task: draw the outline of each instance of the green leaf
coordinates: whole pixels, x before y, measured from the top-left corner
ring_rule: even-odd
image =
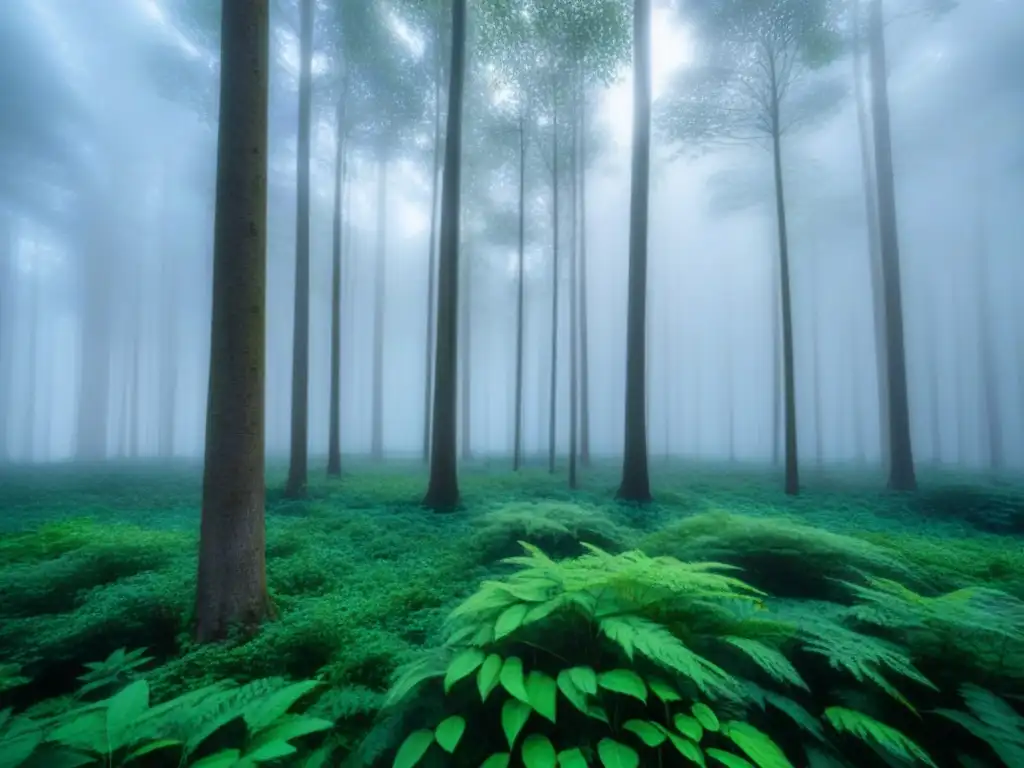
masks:
[[[553,723],[556,723],[556,710],[557,686],[554,679],[540,671],[531,671],[526,680],[526,689],[530,706],[542,716]]]
[[[716,748],[709,748],[706,752],[706,754],[728,768],[756,768],[753,764],[743,758]]]
[[[507,768],[510,762],[510,754],[506,753],[495,753],[490,756],[481,764],[480,768]]]
[[[558,753],[557,760],[560,768],[588,768],[588,764],[582,752],[579,748],[572,748]]]
[[[545,736],[538,734],[531,734],[524,742],[521,749],[522,758],[525,768],[556,768],[557,764],[556,751],[550,740]]]
[[[522,625],[525,617],[530,608],[524,604],[517,604],[508,608],[500,614],[495,623],[494,630],[494,639],[498,640],[514,632]]]
[[[705,703],[697,702],[691,706],[691,712],[696,719],[705,730],[712,732],[717,732],[720,728],[720,723],[716,714]]]
[[[703,728],[696,718],[691,717],[681,713],[675,715],[673,721],[675,726],[678,731],[693,742],[700,742],[703,736]]]
[[[108,736],[110,740],[109,749],[113,751],[125,746],[124,739],[128,730],[139,716],[148,708],[149,696],[149,690],[148,683],[144,680],[137,680],[120,691],[108,700],[106,715],[106,723]]]
[[[448,666],[444,679],[444,690],[447,694],[454,684],[473,673],[484,662],[485,654],[477,648],[470,648],[456,655]]]
[[[334,724],[329,720],[302,715],[285,715],[277,720],[274,724],[254,735],[249,749],[274,741],[289,741],[309,734],[331,729]]]
[[[501,718],[502,725],[510,750],[514,747],[516,739],[528,720],[532,710],[530,706],[516,699],[507,699],[502,707]]]
[[[658,678],[647,679],[647,685],[654,694],[658,698],[666,704],[682,700],[681,697],[670,684]]]
[[[242,755],[239,749],[226,749],[203,758],[194,763],[190,764],[190,768],[229,768],[237,763]]]
[[[90,709],[84,712],[73,711],[66,716],[70,719],[49,734],[48,740],[56,742],[71,748],[103,756],[109,752],[108,741],[106,731],[106,712],[101,709]]]
[[[663,726],[659,724],[655,723],[656,727],[669,739],[675,749],[685,758],[691,762],[701,766],[705,765],[703,754],[699,747],[693,742],[676,734]]]
[[[503,663],[499,677],[499,681],[509,694],[525,703],[529,704],[529,697],[525,685],[522,662],[518,657],[509,657]]]
[[[499,677],[503,664],[502,658],[496,654],[490,654],[481,666],[477,678],[477,685],[481,696],[481,700],[485,701],[497,685],[499,681]]]
[[[0,766],[15,768],[28,759],[42,740],[43,732],[37,729],[33,729],[13,736],[8,734],[0,737]]]
[[[466,724],[465,719],[457,715],[453,715],[442,721],[436,728],[434,732],[435,739],[440,747],[450,754],[454,752],[465,730]]]
[[[434,735],[432,731],[424,729],[420,729],[409,734],[396,753],[392,768],[411,768],[418,764],[434,741]]]
[[[748,723],[737,721],[730,721],[722,726],[722,733],[731,740],[760,768],[793,768],[787,757],[771,738]]]
[[[300,698],[320,685],[319,681],[313,680],[308,680],[289,684],[267,696],[258,700],[248,707],[243,715],[250,732],[255,733],[267,728],[287,712]]]
[[[631,719],[623,724],[623,729],[631,732],[638,736],[647,746],[655,748],[660,746],[667,739],[667,735],[660,730],[652,723],[647,721],[636,719]]]
[[[155,740],[143,745],[132,751],[126,756],[125,761],[127,762],[142,756],[158,750],[173,747],[182,746],[182,741],[175,739],[162,739]],[[0,765],[7,765],[1,759]]]
[[[647,699],[647,691],[646,686],[642,678],[630,669],[618,669],[599,674],[596,681],[600,687],[613,692],[631,696],[645,703]]]
[[[571,674],[568,670],[564,670],[559,673],[556,683],[559,689],[575,708],[586,715],[590,706],[586,694],[584,694],[576,685],[571,678]]]
[[[606,768],[636,768],[640,763],[640,757],[633,748],[620,743],[612,739],[605,738],[597,743],[597,756],[601,758],[601,763]]]
[[[789,683],[805,690],[810,689],[791,662],[778,650],[756,640],[742,637],[729,636],[721,639],[741,651],[776,681],[783,683]]]
[[[278,740],[266,742],[257,747],[247,750],[244,757],[254,762],[263,762],[275,760],[293,754],[297,752],[297,748],[287,742]]]
[[[918,761],[934,768],[935,764],[927,753],[917,744],[899,731],[861,712],[840,707],[828,707],[823,716],[836,731],[852,735],[867,743],[878,747],[899,759],[910,762]]]
[[[598,686],[597,677],[595,672],[592,668],[585,666],[579,666],[568,670],[569,676],[575,686],[582,692],[589,695],[596,695]]]

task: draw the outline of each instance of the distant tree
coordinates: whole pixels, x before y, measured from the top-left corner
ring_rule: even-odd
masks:
[[[840,101],[844,88],[836,81],[817,78],[808,82],[802,75],[834,58],[839,45],[823,0],[717,0],[693,10],[692,18],[706,39],[705,60],[678,76],[659,116],[662,129],[672,138],[693,148],[710,143],[768,143],[773,157],[780,284],[785,415],[785,492],[791,495],[799,492],[790,260],[783,175],[782,137],[789,132],[829,112]]]
[[[453,510],[459,503],[457,466],[456,411],[457,388],[460,206],[463,99],[466,51],[467,0],[452,0],[452,40],[449,73],[448,107],[442,190],[438,286],[434,400],[432,420],[433,425],[429,483],[423,504],[437,511]]]
[[[265,373],[267,148],[269,47],[269,0],[224,0],[221,29],[221,89],[218,146],[210,364],[196,612],[196,636],[199,643],[224,639],[235,625],[252,629],[271,613],[265,575],[264,392]]]

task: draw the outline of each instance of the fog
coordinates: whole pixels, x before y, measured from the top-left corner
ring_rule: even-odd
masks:
[[[0,11],[0,460],[37,463],[108,457],[201,457],[208,369],[216,146],[217,38],[187,0],[8,0]],[[915,459],[973,467],[1024,467],[1024,4],[1017,0],[964,0],[943,17],[891,12],[886,31],[911,422]],[[650,224],[648,421],[650,455],[764,461],[776,457],[776,239],[771,154],[759,145],[707,146],[695,154],[654,130]],[[368,454],[372,443],[375,343],[383,350],[380,387],[383,454],[418,458],[423,441],[433,125],[431,68],[419,33],[396,16],[392,44],[412,75],[401,80],[422,112],[408,116],[399,104],[362,133],[349,152],[344,217],[340,444],[346,454]],[[802,463],[879,462],[881,440],[867,227],[855,102],[849,92],[825,118],[785,136],[784,165],[790,226],[798,432]],[[462,257],[461,436],[463,455],[504,457],[512,451],[515,383],[517,142],[492,129],[503,97],[501,86],[470,78],[464,163]],[[622,453],[629,204],[631,77],[624,68],[607,88],[590,87],[586,192],[589,436],[593,456]],[[286,455],[290,436],[298,103],[298,10],[290,0],[279,0],[272,11],[266,423],[268,455]],[[315,472],[328,443],[335,93],[326,30],[318,27],[313,90],[309,443]],[[547,453],[551,335],[551,197],[545,138],[529,145],[523,449],[537,461]],[[700,45],[671,8],[654,10],[654,104]],[[560,301],[558,398],[568,403],[568,298]],[[853,58],[845,53],[815,76],[836,78],[852,93]],[[568,449],[569,408],[557,408],[559,451]],[[387,145],[387,179],[380,196],[378,146]],[[383,296],[383,323],[377,340],[373,316]],[[566,259],[572,232],[561,229]],[[376,282],[383,253],[383,290]]]

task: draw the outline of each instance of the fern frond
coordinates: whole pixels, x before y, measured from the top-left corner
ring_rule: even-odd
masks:
[[[725,636],[722,640],[741,651],[770,676],[778,682],[791,684],[808,691],[809,687],[789,660],[778,650],[756,640],[733,636]]]
[[[960,692],[971,714],[954,710],[938,709],[935,713],[960,725],[977,738],[987,743],[996,755],[1007,765],[1024,765],[1024,719],[1003,700],[991,692],[974,685],[964,685]]]
[[[916,743],[899,731],[861,712],[840,707],[830,707],[825,710],[824,716],[827,721],[837,732],[849,734],[902,760],[922,763],[933,768],[938,768],[929,755]]]

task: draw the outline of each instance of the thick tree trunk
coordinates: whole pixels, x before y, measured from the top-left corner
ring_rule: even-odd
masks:
[[[519,162],[518,241],[516,313],[516,346],[514,414],[513,470],[518,472],[522,463],[523,380],[524,332],[525,254],[525,207],[526,143],[525,114],[521,113],[519,119]]]
[[[571,222],[570,239],[569,286],[569,404],[569,453],[568,480],[571,490],[579,487],[577,462],[579,406],[578,387],[578,301],[577,297],[578,285],[578,241],[577,237],[578,217],[578,143],[579,129],[577,109],[579,100],[578,93],[573,106],[569,176],[571,180],[570,215]]]
[[[886,352],[888,379],[890,472],[888,484],[891,490],[910,491],[917,488],[912,449],[904,340],[898,230],[893,171],[882,0],[871,0],[869,20],[870,71],[871,77],[876,179],[878,184],[879,228],[885,303],[886,333]]]
[[[345,101],[347,97],[347,87],[343,87],[336,109],[336,143],[334,201],[332,216],[332,265],[331,288],[330,370],[329,387],[329,434],[327,476],[338,477],[341,473],[340,426],[341,326],[342,213],[342,194],[347,170],[345,138]]]
[[[779,114],[779,102],[776,81],[773,75],[772,80],[772,139],[779,260],[783,361],[785,429],[785,475],[784,488],[787,495],[799,494],[799,478],[793,332],[791,286],[786,216]]]
[[[308,401],[310,290],[310,168],[313,26],[314,0],[301,0],[299,105],[297,167],[296,248],[293,342],[290,463],[285,492],[291,498],[304,496],[306,490],[308,471]]]
[[[553,109],[552,132],[552,164],[551,168],[552,200],[552,289],[550,367],[549,377],[548,440],[548,468],[550,473],[554,473],[556,468],[557,414],[557,395],[559,284],[559,197],[558,86],[557,75],[552,75],[552,99]]]
[[[378,161],[377,202],[377,251],[375,261],[375,294],[373,324],[372,379],[371,402],[371,456],[376,462],[383,459],[383,425],[384,327],[386,298],[387,210],[387,158],[382,158]]]
[[[864,85],[863,56],[862,52],[863,38],[860,11],[861,0],[852,0],[852,21],[855,32],[855,42],[853,50],[854,88],[855,105],[858,125],[859,144],[867,231],[875,348],[876,376],[881,461],[884,467],[889,467],[889,412],[886,343],[885,300],[883,281],[878,214],[877,188],[872,161],[873,150],[867,102]]]
[[[646,411],[646,325],[650,148],[651,79],[651,0],[634,0],[633,61],[633,116],[628,289],[624,452],[622,478],[617,494],[620,499],[637,502],[651,501],[648,465]]]
[[[438,511],[455,509],[459,501],[456,441],[456,391],[458,354],[459,242],[463,93],[466,39],[466,0],[452,0],[452,39],[448,114],[442,197],[435,372],[430,478],[423,504]]]
[[[235,625],[251,630],[271,613],[265,575],[264,466],[264,410],[266,289],[267,124],[269,55],[269,0],[223,0],[221,34],[221,82],[209,384],[196,612],[196,635],[199,643],[224,639]]]
[[[589,357],[588,332],[587,234],[586,193],[586,170],[587,166],[586,143],[587,128],[586,93],[583,77],[583,70],[581,66],[579,90],[580,132],[579,138],[581,163],[579,171],[580,177],[579,202],[580,212],[579,277],[580,389],[580,460],[584,466],[588,466],[590,462]]]

